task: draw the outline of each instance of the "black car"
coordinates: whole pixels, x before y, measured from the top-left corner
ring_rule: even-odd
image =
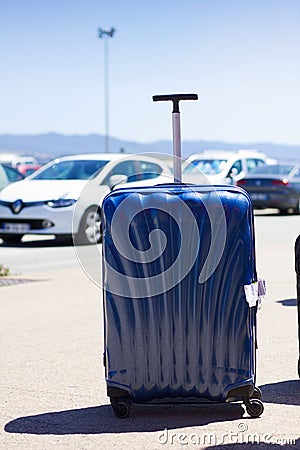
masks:
[[[289,213],[300,214],[300,163],[290,162],[282,162],[274,165],[264,165],[256,168],[251,174],[237,182],[237,185],[246,190],[250,195],[254,209],[261,209],[274,208],[278,209],[280,214],[287,214]]]

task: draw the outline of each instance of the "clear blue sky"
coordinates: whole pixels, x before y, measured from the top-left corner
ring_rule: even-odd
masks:
[[[49,132],[72,134],[105,134],[104,93],[104,42],[97,37],[98,26],[104,29],[116,28],[116,34],[109,42],[110,135],[117,138],[139,142],[150,142],[162,139],[171,139],[171,104],[153,104],[152,95],[161,93],[196,92],[201,100],[197,102],[187,102],[181,106],[182,138],[186,140],[223,140],[233,142],[249,142],[268,141],[273,143],[300,144],[300,0],[105,0],[0,0],[0,111],[0,134],[37,134]]]

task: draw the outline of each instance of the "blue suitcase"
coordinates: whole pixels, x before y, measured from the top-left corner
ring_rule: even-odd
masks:
[[[104,357],[107,391],[115,416],[122,418],[128,417],[133,403],[190,403],[243,401],[250,416],[257,417],[263,413],[260,390],[255,385],[256,325],[257,302],[259,297],[255,261],[253,214],[250,198],[242,189],[233,186],[185,185],[180,183],[150,187],[126,188],[113,191],[104,199],[102,207],[103,249],[104,341]]]

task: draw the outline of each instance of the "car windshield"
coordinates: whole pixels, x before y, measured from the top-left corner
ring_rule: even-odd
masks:
[[[282,175],[286,176],[290,174],[290,172],[294,169],[294,165],[292,164],[277,164],[275,165],[263,165],[258,167],[251,172],[251,175],[262,174]]]
[[[196,173],[200,171],[205,174],[209,175],[213,175],[221,173],[227,162],[227,160],[225,159],[196,159],[191,162],[184,168],[183,173],[192,174],[192,173]]]
[[[59,161],[55,162],[50,166],[46,167],[40,171],[36,172],[35,174],[31,175],[31,180],[86,180],[95,175],[110,161],[108,160],[67,160],[63,161]]]

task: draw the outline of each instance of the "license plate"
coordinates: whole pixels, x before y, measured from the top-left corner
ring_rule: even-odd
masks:
[[[30,225],[25,223],[3,223],[3,230],[6,231],[17,233],[24,233],[30,230]]]
[[[267,194],[259,193],[255,193],[257,194],[251,194],[252,201],[253,200],[261,200],[263,201],[268,199],[268,198]]]

